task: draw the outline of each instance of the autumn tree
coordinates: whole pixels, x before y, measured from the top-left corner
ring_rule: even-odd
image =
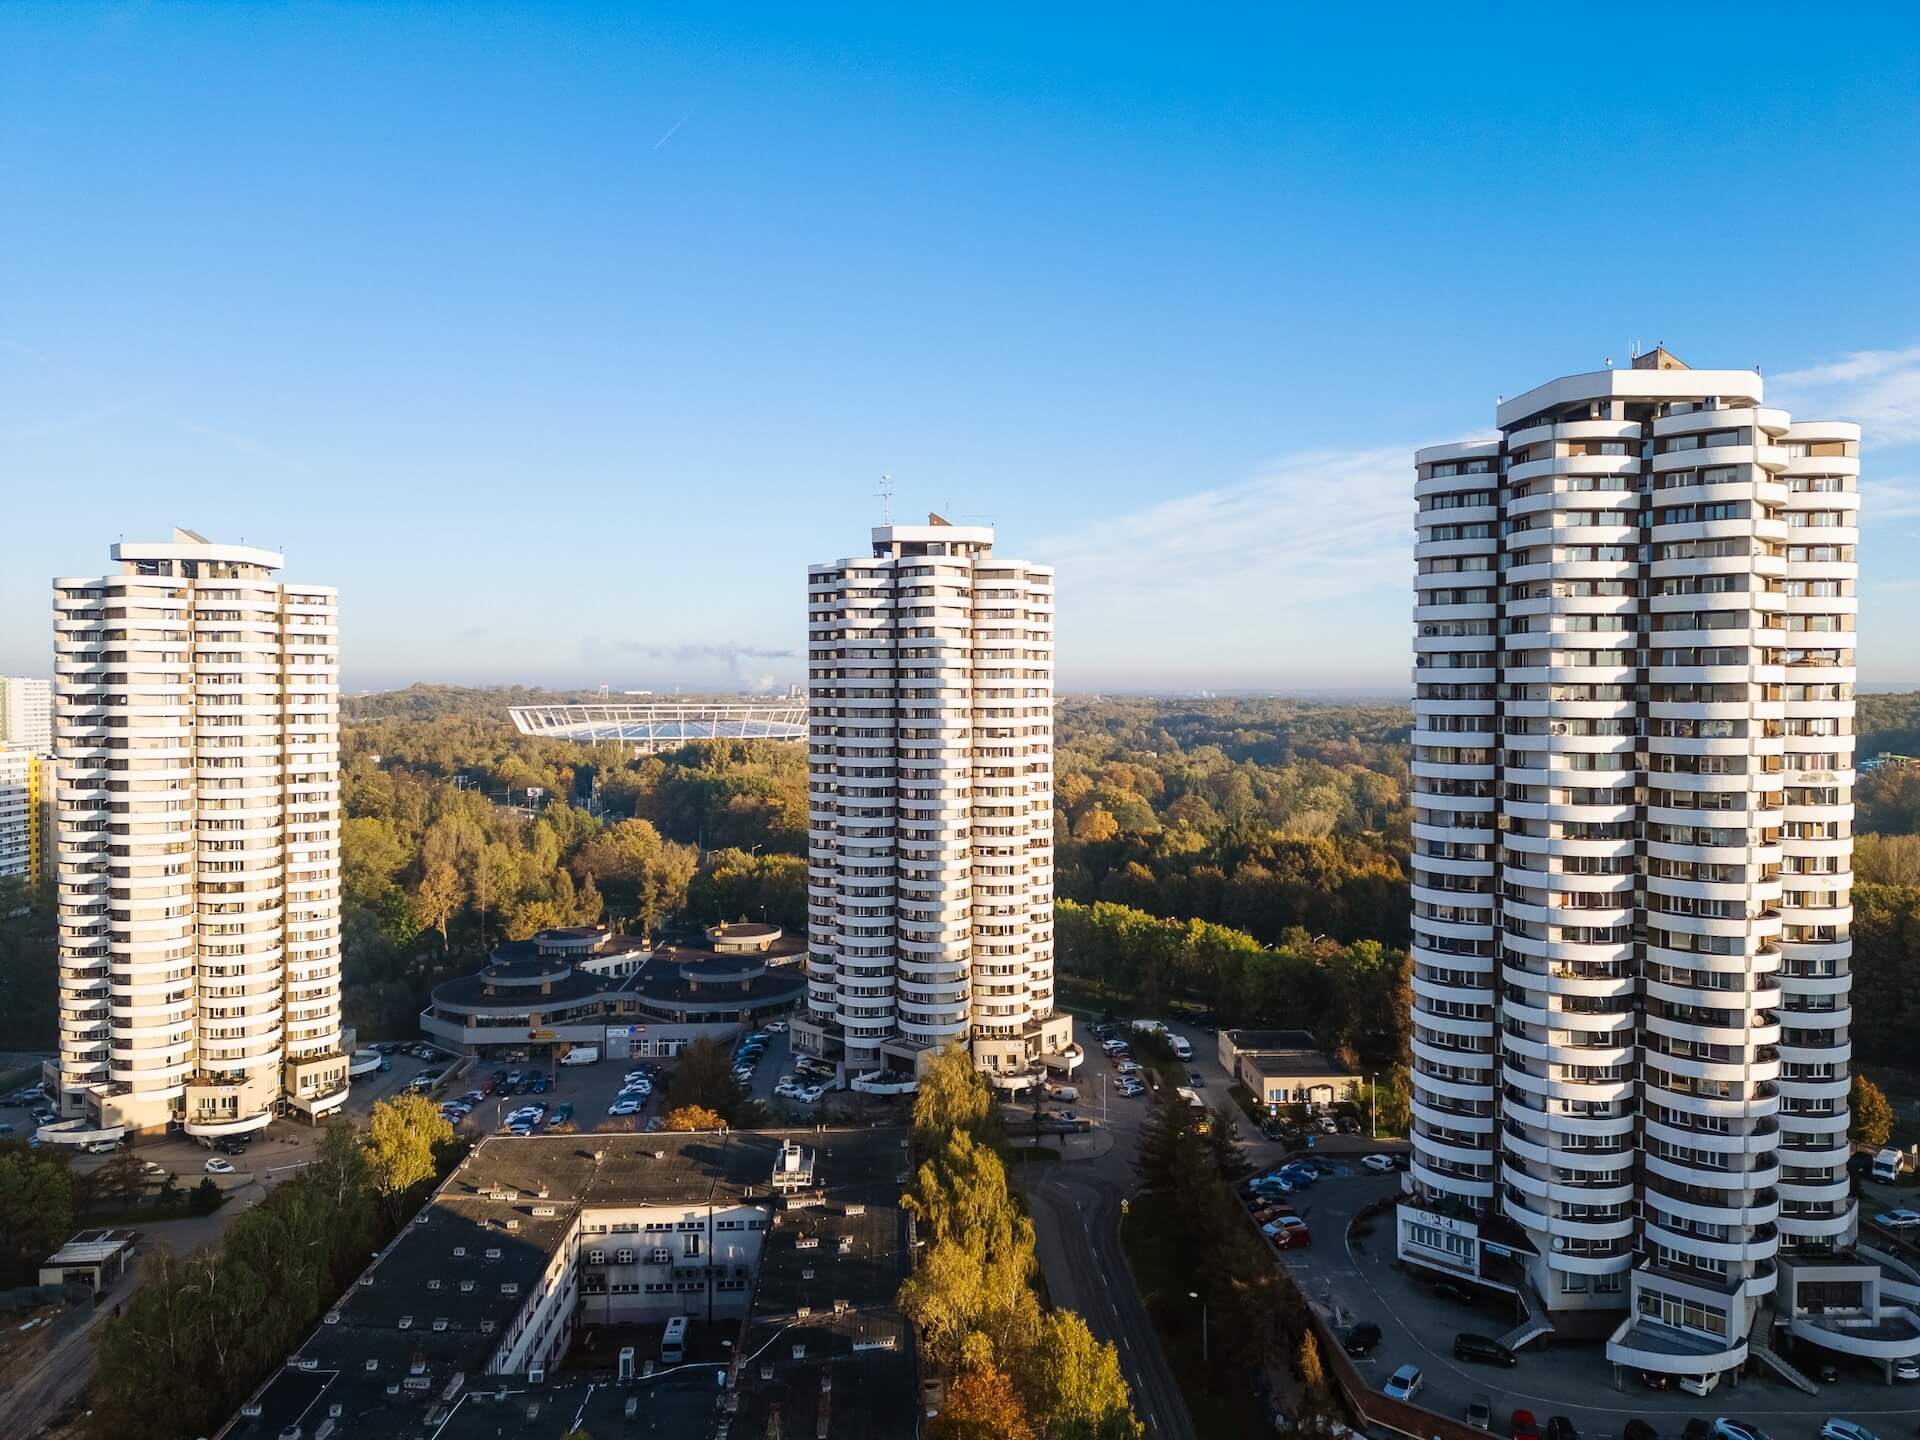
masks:
[[[438,1150],[454,1141],[453,1128],[433,1102],[422,1094],[407,1094],[374,1103],[364,1143],[365,1155],[372,1188],[388,1209],[389,1219],[405,1213],[409,1198],[434,1178],[438,1170]]]
[[[413,895],[414,916],[421,927],[435,930],[441,935],[443,952],[448,946],[448,925],[463,903],[464,887],[460,874],[451,861],[439,860],[429,865]]]
[[[1043,1318],[1040,1334],[1025,1365],[1023,1390],[1029,1395],[1038,1428],[1051,1440],[1138,1440],[1144,1430],[1131,1411],[1129,1391],[1121,1371],[1115,1344],[1096,1340],[1080,1315],[1070,1310],[1054,1310]]]
[[[673,1132],[697,1132],[718,1131],[727,1127],[725,1119],[715,1110],[698,1105],[686,1105],[668,1111],[663,1117],[662,1129]]]
[[[964,1042],[956,1041],[937,1054],[920,1076],[913,1107],[914,1144],[925,1153],[939,1150],[954,1131],[964,1132],[978,1140],[990,1134],[992,1100],[990,1088],[974,1064],[971,1052]]]
[[[1036,1433],[1008,1375],[989,1362],[964,1370],[949,1383],[940,1414],[925,1429],[929,1440],[1035,1440]]]
[[[1857,1070],[1853,1075],[1849,1103],[1851,1114],[1849,1135],[1855,1142],[1876,1150],[1885,1145],[1891,1135],[1894,1117],[1892,1106],[1882,1089]]]

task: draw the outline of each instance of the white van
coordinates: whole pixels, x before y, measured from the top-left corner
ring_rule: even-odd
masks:
[[[1895,1148],[1885,1148],[1878,1152],[1873,1160],[1872,1175],[1876,1181],[1889,1182],[1897,1180],[1904,1166],[1904,1157],[1901,1151]]]
[[[663,1364],[677,1364],[683,1361],[689,1319],[683,1315],[675,1315],[667,1321],[661,1343],[660,1359]]]
[[[1065,1085],[1052,1085],[1047,1087],[1047,1097],[1054,1100],[1070,1102],[1078,1100],[1078,1091],[1076,1087]]]
[[[596,1063],[600,1057],[599,1046],[587,1045],[573,1047],[558,1063],[562,1065],[573,1066],[586,1065]]]
[[[1695,1396],[1704,1397],[1712,1392],[1716,1388],[1722,1372],[1713,1372],[1703,1375],[1686,1375],[1678,1377],[1677,1384],[1680,1389]]]
[[[1192,1045],[1183,1037],[1169,1034],[1168,1038],[1170,1046],[1175,1056],[1183,1062],[1190,1061],[1193,1057]]]

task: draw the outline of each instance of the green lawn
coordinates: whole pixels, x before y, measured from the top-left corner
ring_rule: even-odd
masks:
[[[1198,1302],[1187,1298],[1190,1292],[1179,1247],[1155,1241],[1138,1214],[1122,1217],[1120,1241],[1171,1368],[1186,1400],[1196,1434],[1204,1437],[1253,1436],[1268,1428],[1248,1386],[1220,1380],[1209,1374],[1203,1359],[1201,1319]]]

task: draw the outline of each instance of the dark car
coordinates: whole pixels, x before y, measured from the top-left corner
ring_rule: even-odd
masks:
[[[1621,1440],[1659,1440],[1658,1431],[1649,1423],[1636,1417],[1627,1421],[1623,1428]]]
[[[1562,1415],[1556,1415],[1549,1418],[1545,1432],[1546,1440],[1579,1440],[1578,1431],[1569,1418]]]
[[[1508,1368],[1513,1368],[1517,1362],[1514,1352],[1494,1339],[1476,1334],[1463,1333],[1457,1335],[1454,1342],[1453,1353],[1456,1359],[1496,1364]]]
[[[1458,1303],[1473,1304],[1476,1299],[1474,1292],[1457,1282],[1451,1280],[1443,1279],[1433,1284],[1432,1291],[1436,1298],[1454,1301]]]
[[[1361,1322],[1350,1327],[1342,1336],[1342,1346],[1349,1356],[1364,1357],[1372,1353],[1381,1341],[1382,1333],[1379,1326],[1371,1322]]]

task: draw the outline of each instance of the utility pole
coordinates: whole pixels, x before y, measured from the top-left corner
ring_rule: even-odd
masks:
[[[1378,1140],[1378,1096],[1377,1083],[1378,1075],[1376,1071],[1370,1078],[1370,1087],[1372,1099],[1372,1138]]]

